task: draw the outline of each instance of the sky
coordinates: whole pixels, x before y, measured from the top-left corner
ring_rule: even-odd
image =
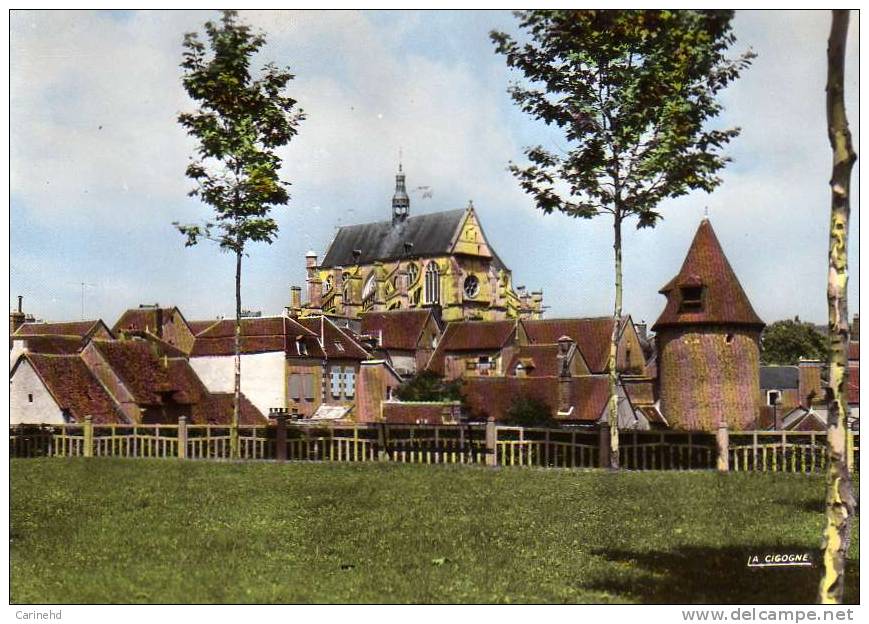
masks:
[[[516,33],[516,19],[507,11],[368,11],[243,11],[241,18],[266,32],[268,42],[257,61],[289,66],[297,78],[288,87],[307,115],[296,138],[282,152],[281,178],[291,183],[291,203],[273,210],[281,231],[275,243],[251,245],[243,270],[243,307],[277,315],[288,302],[290,285],[304,285],[305,252],[312,250],[321,258],[337,226],[388,219],[400,149],[411,195],[411,215],[460,208],[472,199],[490,243],[513,272],[515,284],[543,290],[548,317],[608,315],[613,306],[612,225],[606,215],[588,221],[540,213],[507,170],[508,161],[522,162],[524,146],[563,146],[561,133],[527,117],[509,100],[508,83],[519,78],[496,53],[487,35],[492,28]],[[192,186],[183,173],[196,144],[176,122],[178,113],[195,108],[180,86],[182,38],[218,14],[205,11],[75,12],[13,11],[10,18],[10,308],[22,294],[26,313],[51,321],[102,318],[111,326],[124,309],[146,303],[179,306],[189,320],[234,314],[234,259],[207,243],[189,249],[170,223],[207,220],[211,209],[186,194]],[[713,194],[698,192],[661,204],[664,219],[655,229],[636,231],[630,223],[624,234],[624,310],[636,320],[653,323],[665,305],[658,290],[677,273],[696,229],[706,210],[729,259],[758,314],[768,323],[787,317],[825,323],[830,156],[825,119],[826,42],[830,19],[827,11],[739,11],[734,21],[735,54],[752,47],[759,57],[720,98],[726,109],[715,127],[741,126],[743,132],[726,150],[732,160]],[[846,65],[846,99],[855,145],[859,145],[858,108],[858,14],[852,11]],[[853,175],[849,308],[858,310],[859,254],[859,159]],[[433,197],[423,199],[419,186],[430,186]]]

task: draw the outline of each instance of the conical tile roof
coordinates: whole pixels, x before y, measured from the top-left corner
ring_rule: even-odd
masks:
[[[765,325],[757,315],[727,259],[708,219],[704,219],[699,226],[679,273],[659,291],[667,297],[666,307],[653,327],[655,331],[665,327],[689,325],[738,325],[755,327],[759,330]],[[702,289],[700,306],[683,305],[683,298],[688,288],[696,293],[698,286]]]

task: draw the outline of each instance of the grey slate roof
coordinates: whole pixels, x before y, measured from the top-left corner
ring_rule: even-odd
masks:
[[[406,255],[404,244],[409,242],[413,244],[407,255],[414,257],[421,257],[443,255],[450,252],[450,245],[466,213],[465,209],[453,210],[412,216],[394,225],[391,221],[345,226],[340,228],[320,264],[324,268],[372,263],[377,260],[384,261],[396,260]],[[505,268],[499,258],[492,252],[496,268]],[[353,253],[357,249],[361,251],[359,258],[354,258]]]
[[[761,389],[799,389],[799,368],[796,366],[761,366],[760,371],[760,385]]]

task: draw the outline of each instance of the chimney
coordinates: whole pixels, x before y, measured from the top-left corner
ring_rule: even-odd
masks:
[[[322,296],[322,283],[317,274],[317,256],[313,251],[309,251],[306,255],[306,269],[307,275],[306,279],[308,291],[308,306],[315,310],[319,310],[322,304],[321,300]]]
[[[290,288],[290,302],[289,313],[291,317],[298,317],[301,312],[301,287],[293,284]]]
[[[18,304],[17,311],[10,312],[10,334],[13,334],[19,327],[25,323],[26,318],[23,312],[23,296],[19,295],[18,298]]]
[[[635,328],[639,337],[641,341],[648,341],[647,330],[647,325],[644,320],[638,323],[635,323]]]
[[[569,336],[563,335],[558,340],[558,355],[557,353],[558,373],[559,377],[571,377],[570,363],[571,357],[575,349],[575,342]]]

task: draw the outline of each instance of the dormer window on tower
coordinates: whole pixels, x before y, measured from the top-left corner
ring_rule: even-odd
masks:
[[[702,285],[685,285],[680,288],[681,294],[681,303],[679,311],[688,313],[693,312],[701,312],[703,309],[703,291],[704,289]]]

